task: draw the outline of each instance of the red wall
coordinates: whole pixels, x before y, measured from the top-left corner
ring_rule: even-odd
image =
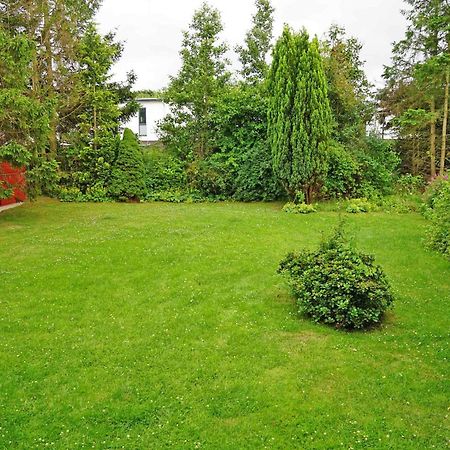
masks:
[[[4,187],[8,187],[12,185],[13,189],[13,194],[10,198],[6,199],[0,199],[0,206],[2,206],[18,202],[19,201],[23,201],[26,199],[25,188],[26,181],[25,176],[25,168],[16,168],[5,162],[0,162],[0,182]]]

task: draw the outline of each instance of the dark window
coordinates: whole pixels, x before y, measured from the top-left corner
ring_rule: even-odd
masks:
[[[146,118],[146,108],[140,108],[139,113],[139,124],[144,125],[147,123]]]
[[[139,113],[139,135],[142,136],[146,136],[147,134],[147,127],[146,112],[146,108],[140,108]]]

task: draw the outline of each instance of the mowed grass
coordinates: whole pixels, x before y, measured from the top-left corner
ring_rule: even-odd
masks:
[[[418,214],[394,215],[379,213],[347,217],[359,248],[375,254],[391,281],[396,295],[395,306],[382,327],[368,332],[345,332],[314,324],[298,316],[286,284],[276,272],[278,262],[290,250],[316,246],[323,232],[328,233],[339,220],[338,213],[328,212],[299,216],[282,213],[280,204],[63,204],[43,200],[0,214],[0,443],[2,449],[62,448],[191,449],[350,449],[444,449],[448,442],[448,316],[450,268],[440,255],[427,251],[421,241],[427,224]]]

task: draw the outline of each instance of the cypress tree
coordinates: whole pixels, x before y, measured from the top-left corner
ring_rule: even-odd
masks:
[[[145,169],[142,156],[137,139],[133,132],[129,129],[125,129],[122,141],[120,143],[117,158],[113,167],[111,175],[110,192],[113,197],[119,200],[137,200],[142,199],[145,194]]]
[[[327,86],[317,39],[310,42],[307,32],[294,33],[286,26],[274,49],[273,60],[268,79],[269,100],[268,121],[268,135],[273,157],[273,170],[291,198],[295,198],[299,192],[303,192],[306,202],[311,203],[313,193],[326,171],[326,151],[331,132],[331,112],[327,94]]]

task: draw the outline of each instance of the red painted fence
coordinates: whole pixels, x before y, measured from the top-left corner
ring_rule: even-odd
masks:
[[[0,162],[0,184],[5,188],[13,188],[13,193],[11,197],[7,199],[0,199],[0,206],[8,205],[14,203],[23,201],[26,199],[25,186],[26,186],[25,169],[23,168],[16,168],[5,162]]]

